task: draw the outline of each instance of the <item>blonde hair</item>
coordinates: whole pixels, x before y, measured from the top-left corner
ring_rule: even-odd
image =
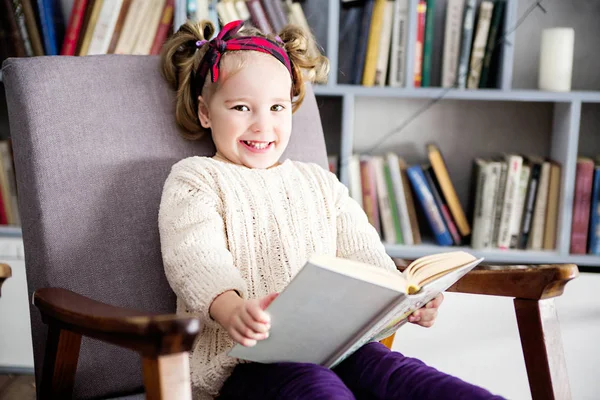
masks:
[[[184,138],[192,140],[200,139],[209,130],[201,126],[198,116],[198,103],[196,87],[194,87],[194,77],[200,63],[208,48],[208,42],[197,49],[196,42],[211,38],[215,31],[213,24],[209,21],[193,22],[188,21],[180,27],[178,31],[169,38],[162,47],[161,56],[161,64],[162,74],[176,91],[175,115],[177,124],[184,129]],[[292,111],[295,112],[302,103],[305,95],[305,82],[325,82],[329,71],[329,62],[318,50],[313,36],[298,26],[288,25],[278,34],[283,43],[279,45],[286,50],[292,66]],[[278,43],[272,34],[265,35],[256,28],[244,27],[235,36],[257,36],[267,38]],[[209,73],[202,89],[206,95],[217,89],[218,82],[212,84]],[[235,54],[241,54],[248,51],[229,51],[224,54],[222,59]],[[243,68],[245,57],[242,57],[235,68]]]

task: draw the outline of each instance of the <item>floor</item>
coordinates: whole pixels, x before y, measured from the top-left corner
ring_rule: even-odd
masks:
[[[0,400],[35,400],[35,384],[33,375],[0,375]]]

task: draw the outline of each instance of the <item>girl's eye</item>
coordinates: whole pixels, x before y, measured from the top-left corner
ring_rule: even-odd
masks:
[[[233,107],[234,110],[241,111],[249,111],[249,108],[247,106],[243,105],[237,105]]]
[[[271,111],[282,111],[284,108],[284,106],[279,104],[278,104],[271,106]]]

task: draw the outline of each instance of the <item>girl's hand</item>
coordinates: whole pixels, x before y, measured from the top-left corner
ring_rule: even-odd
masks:
[[[408,321],[424,327],[431,327],[434,323],[438,313],[438,309],[443,301],[443,294],[440,293],[437,297],[428,303],[420,309],[415,311],[412,315],[409,316]]]
[[[247,347],[252,347],[260,340],[266,339],[269,335],[270,323],[270,316],[264,311],[271,302],[277,297],[278,293],[273,293],[259,299],[245,300],[241,302],[233,309],[224,325],[228,333],[235,342]]]

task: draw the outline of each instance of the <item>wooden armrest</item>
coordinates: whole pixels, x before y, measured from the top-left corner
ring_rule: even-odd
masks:
[[[178,353],[190,350],[194,340],[200,329],[199,319],[191,317],[185,317],[172,314],[163,315],[118,307],[99,302],[65,289],[59,288],[45,288],[36,290],[33,297],[33,304],[40,310],[44,322],[58,328],[63,329],[135,350],[146,356]]]
[[[1,295],[1,289],[3,282],[7,279],[12,276],[12,272],[10,267],[6,264],[0,264],[0,297]]]
[[[556,264],[554,265],[541,265],[489,266],[481,266],[468,273],[451,287],[447,291],[466,293],[503,296],[525,299],[538,300],[562,295],[565,284],[579,275],[578,267],[573,264]]]

